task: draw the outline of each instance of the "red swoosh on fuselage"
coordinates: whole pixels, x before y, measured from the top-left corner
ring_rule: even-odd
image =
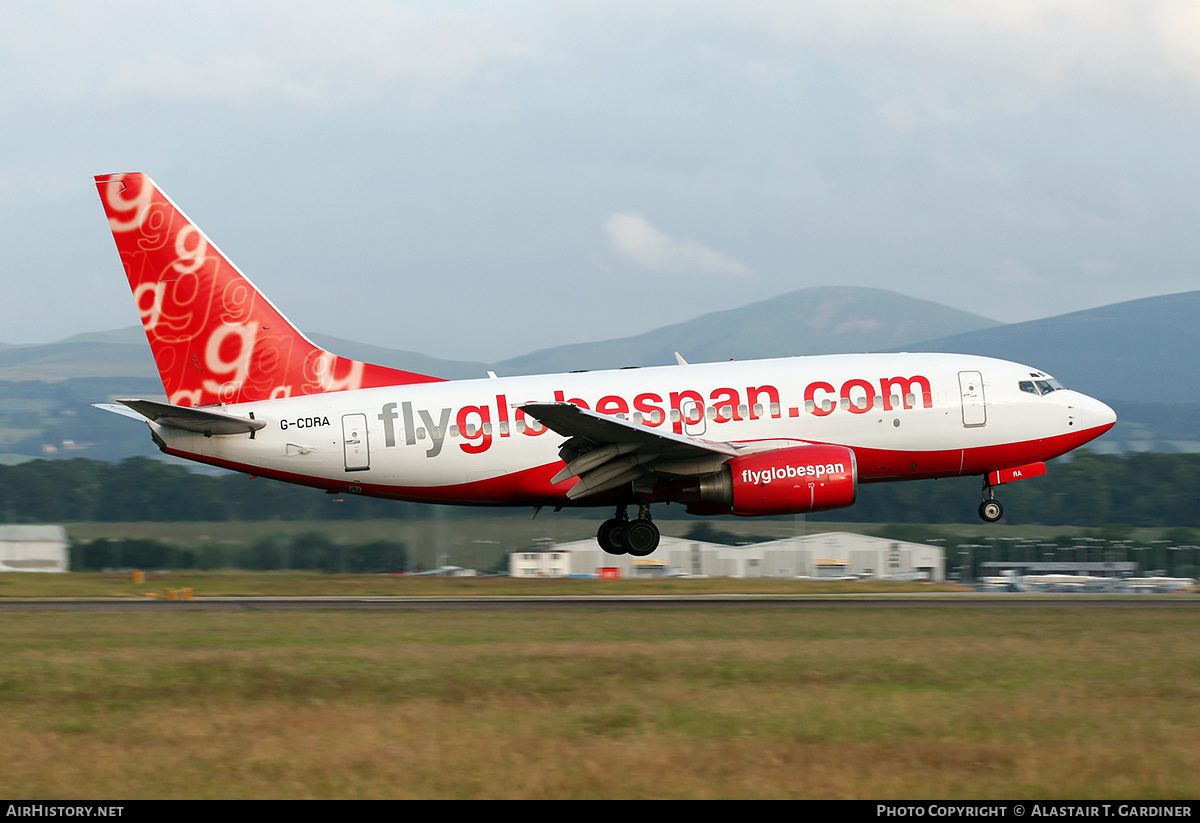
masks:
[[[355,494],[414,502],[473,505],[508,506],[528,505],[579,506],[608,505],[622,497],[617,490],[569,502],[564,494],[573,483],[551,484],[551,479],[563,466],[559,461],[471,482],[442,486],[410,486],[364,482],[356,479],[329,479],[259,467],[215,457],[166,448],[169,454],[252,475],[348,494],[352,487],[359,489]],[[964,449],[925,451],[886,450],[852,446],[858,464],[859,481],[864,483],[984,474],[992,470],[1052,459],[1086,444],[1111,428],[1110,424],[1048,438]]]
[[[1101,426],[1046,438],[971,448],[928,451],[910,451],[878,449],[850,446],[857,458],[860,482],[924,479],[964,475],[981,475],[997,469],[1049,460],[1067,453],[1095,439],[1110,429],[1113,424]]]

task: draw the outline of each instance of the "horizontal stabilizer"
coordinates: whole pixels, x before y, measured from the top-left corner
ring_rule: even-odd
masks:
[[[140,421],[145,419],[142,415],[123,405],[112,403],[92,403],[92,407]]]
[[[132,399],[118,401],[122,406],[112,404],[93,404],[98,408],[132,417],[142,417],[162,426],[201,433],[207,436],[251,433],[266,426],[266,422],[204,409],[174,405],[150,400]],[[137,414],[132,414],[123,405]]]

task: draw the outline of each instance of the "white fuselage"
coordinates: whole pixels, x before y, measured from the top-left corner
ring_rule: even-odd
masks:
[[[328,489],[418,501],[494,505],[568,505],[565,493],[572,482],[553,484],[549,480],[562,466],[557,453],[565,438],[541,426],[517,407],[528,402],[569,402],[655,429],[712,441],[741,444],[769,441],[839,444],[854,450],[861,482],[974,474],[1054,458],[1096,437],[1112,425],[1116,415],[1105,404],[1068,389],[1039,394],[1019,388],[1041,372],[1027,366],[991,358],[944,354],[862,354],[821,356],[413,384],[276,399],[223,407],[225,412],[266,422],[255,434],[204,436],[151,424],[168,452],[225,467]]]

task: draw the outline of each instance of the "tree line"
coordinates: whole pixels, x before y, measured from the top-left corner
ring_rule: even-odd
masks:
[[[315,489],[234,473],[209,473],[193,471],[187,466],[143,457],[131,457],[116,463],[86,459],[33,460],[13,466],[0,466],[0,523],[149,522],[371,519],[422,516],[428,512],[428,506],[347,495],[327,495]]]
[[[344,544],[318,532],[307,532],[294,536],[275,536],[261,538],[248,545],[210,544],[198,546],[184,546],[151,539],[101,539],[88,542],[73,542],[70,547],[70,568],[74,571],[98,571],[127,568],[189,570],[241,569],[260,571],[271,570],[306,570],[340,574],[372,574],[409,572],[411,561],[406,545],[395,541],[376,540],[358,544]]]
[[[77,522],[327,520],[430,517],[433,506],[343,495],[328,495],[317,490],[234,473],[209,474],[153,459],[136,457],[113,463],[86,459],[34,460],[14,466],[0,466],[0,523],[58,523]],[[1124,455],[1099,455],[1081,451],[1068,460],[1053,461],[1047,475],[998,487],[1007,523],[1097,527],[1115,523],[1141,527],[1200,526],[1200,454],[1137,453]],[[813,520],[894,523],[973,523],[980,496],[980,477],[861,485],[855,507],[809,516]],[[510,510],[516,516],[528,517],[526,508]],[[458,508],[455,516],[470,516],[470,510]]]
[[[1047,464],[1047,475],[997,487],[994,494],[1004,504],[1006,524],[1066,525],[1096,527],[1115,523],[1141,527],[1200,526],[1200,454],[1131,453],[1122,455],[1098,455],[1085,450]],[[857,522],[956,523],[976,521],[982,478],[973,476],[935,480],[862,485],[854,508],[812,516],[812,518]]]

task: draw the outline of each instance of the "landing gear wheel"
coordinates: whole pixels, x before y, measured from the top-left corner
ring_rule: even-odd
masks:
[[[639,519],[629,523],[624,530],[623,537],[623,544],[630,555],[637,557],[645,557],[654,552],[660,543],[660,533],[658,528],[652,521]]]
[[[618,555],[627,553],[624,541],[624,533],[628,521],[614,517],[602,523],[597,533],[597,541],[604,552],[611,554]]]
[[[999,501],[992,499],[981,501],[979,508],[979,515],[985,522],[998,522],[1003,516],[1003,507]]]

